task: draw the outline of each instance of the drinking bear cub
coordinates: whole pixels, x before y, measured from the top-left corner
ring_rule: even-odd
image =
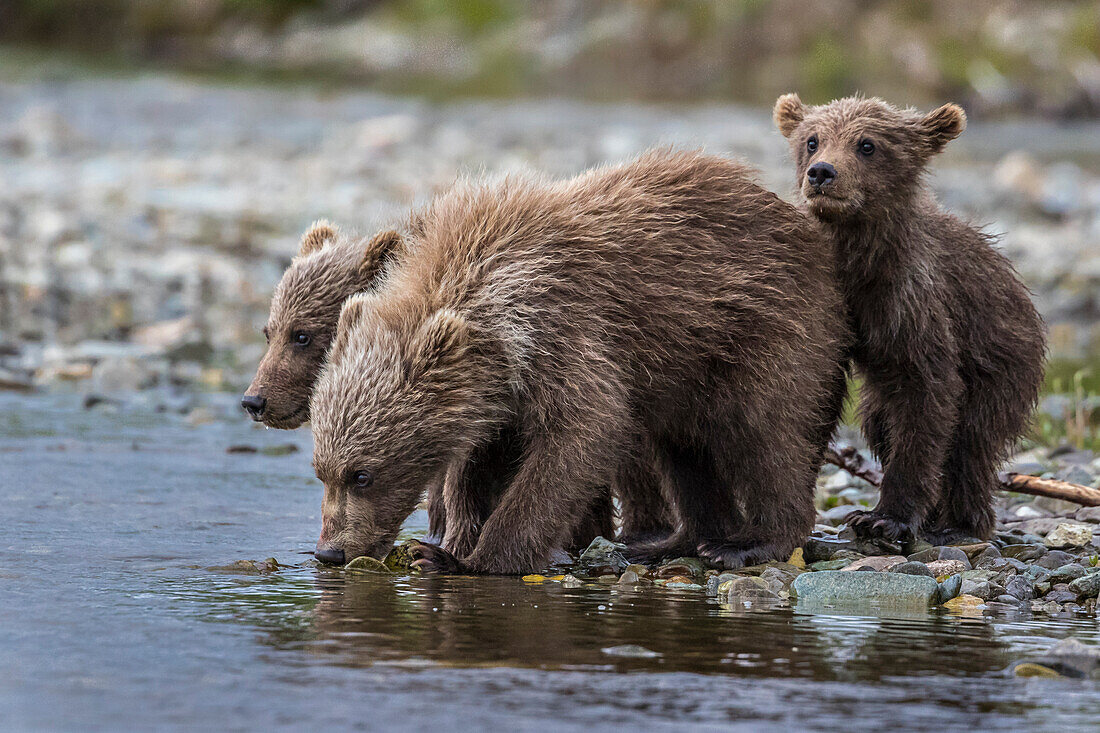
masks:
[[[254,419],[274,428],[295,429],[309,418],[309,400],[335,332],[341,307],[348,297],[373,287],[385,267],[401,256],[405,249],[404,239],[394,230],[385,231],[368,240],[341,235],[332,224],[318,220],[303,236],[299,252],[276,286],[264,332],[269,346],[241,403]],[[612,536],[614,511],[609,490],[603,489],[600,497],[576,528],[568,546],[572,549],[584,548],[596,535]],[[430,534],[441,539],[444,535],[445,517],[440,487],[434,485],[429,493]],[[487,516],[494,500],[489,486],[500,486],[509,465],[484,465],[485,481],[481,513]],[[647,527],[631,514],[624,517],[624,528],[634,531]],[[657,509],[650,509],[656,517],[662,516]],[[494,455],[485,455],[484,460],[494,460]]]
[[[325,486],[318,557],[332,561],[364,554],[382,557],[428,485],[442,477],[447,524],[443,547],[420,545],[415,551],[422,569],[511,574],[542,567],[601,487],[639,458],[657,464],[678,522],[674,535],[643,550],[655,554],[694,552],[729,567],[787,556],[813,525],[815,480],[823,442],[837,417],[837,388],[844,331],[841,301],[820,233],[796,210],[753,182],[749,171],[735,162],[697,154],[662,152],[561,182],[514,178],[498,186],[461,185],[440,197],[410,221],[408,253],[374,291],[351,298],[344,306],[335,341],[312,401],[316,473]],[[515,465],[501,499],[485,521],[476,513],[484,477],[470,457],[490,452]]]
[[[1044,349],[1042,323],[1009,261],[994,250],[990,237],[942,210],[923,181],[926,163],[965,128],[966,118],[959,106],[948,104],[926,115],[893,107],[877,99],[847,98],[822,106],[806,106],[793,94],[778,99],[773,115],[782,134],[789,139],[796,163],[801,197],[835,242],[838,271],[855,336],[851,359],[863,376],[862,430],[886,468],[879,505],[872,512],[858,512],[849,519],[858,532],[896,539],[908,537],[924,525],[927,534],[940,540],[960,536],[989,537],[994,526],[992,499],[998,465],[1025,428],[1040,387]]]

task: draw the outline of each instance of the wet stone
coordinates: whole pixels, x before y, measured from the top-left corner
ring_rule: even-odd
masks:
[[[987,602],[987,612],[1004,613],[1025,610],[1030,611],[1030,603],[1019,599],[1009,594],[1003,594]]]
[[[906,562],[905,556],[871,556],[856,560],[840,569],[846,571],[851,571],[865,569],[869,569],[877,571],[886,571],[893,567]]]
[[[934,601],[938,593],[938,586],[934,580],[926,577],[893,573],[827,571],[801,574],[792,584],[791,589],[800,606],[815,607],[840,606],[862,609],[905,610],[925,609]]]
[[[1033,662],[1051,669],[1064,676],[1079,679],[1100,679],[1100,647],[1085,644],[1074,638],[1068,638],[1060,641],[1043,654],[1034,658]]]
[[[635,572],[631,570],[626,570],[617,580],[617,585],[628,585],[630,586],[635,585],[641,582],[640,576]]]
[[[944,607],[951,612],[966,615],[980,615],[985,607],[984,599],[971,595],[961,594],[943,603]]]
[[[969,558],[966,553],[955,547],[945,546],[939,548],[939,554],[938,559],[943,560],[954,560],[959,562],[964,565],[964,569],[971,569],[971,564]]]
[[[388,573],[393,572],[383,562],[375,558],[368,556],[360,556],[350,561],[344,566],[345,570],[364,571],[384,573]]]
[[[584,551],[575,563],[574,570],[591,576],[613,574],[617,577],[627,568],[628,563],[622,553],[625,548],[622,544],[613,542],[602,537],[596,537]]]
[[[960,594],[961,590],[962,579],[960,575],[952,575],[939,583],[939,598],[941,602],[945,602],[954,598]]]
[[[696,558],[681,557],[668,562],[657,569],[656,573],[656,577],[661,578],[670,578],[674,576],[685,576],[693,578],[702,578],[706,571],[706,567],[700,559]]]

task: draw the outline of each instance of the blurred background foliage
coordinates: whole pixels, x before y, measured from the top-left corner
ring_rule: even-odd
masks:
[[[808,101],[822,102],[855,89],[916,105],[952,98],[980,115],[1035,114],[1052,117],[1096,117],[1100,111],[1100,4],[1094,0],[1043,2],[972,0],[827,0],[811,3],[792,0],[415,0],[5,0],[0,5],[0,42],[20,50],[72,54],[107,66],[156,65],[207,73],[369,85],[378,90],[436,96],[570,95],[596,99],[725,100],[767,105],[781,92],[797,88]]]

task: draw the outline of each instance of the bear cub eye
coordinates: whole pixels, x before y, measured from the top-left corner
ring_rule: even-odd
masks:
[[[808,152],[813,153],[817,151],[818,147],[818,140],[816,135],[812,136],[807,140],[806,145]]]
[[[861,154],[865,156],[869,156],[873,154],[875,150],[874,144],[869,140],[864,140],[860,141],[858,149]]]
[[[307,346],[311,343],[311,336],[307,333],[301,331],[297,331],[292,334],[293,342],[297,345],[302,347]]]
[[[352,476],[352,483],[356,488],[363,489],[367,488],[372,484],[374,479],[373,474],[368,471],[357,471]]]

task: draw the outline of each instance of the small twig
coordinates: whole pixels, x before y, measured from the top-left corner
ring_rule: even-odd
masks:
[[[1100,506],[1100,490],[1085,486],[1055,479],[1047,479],[1016,473],[1000,473],[999,478],[1001,490],[1065,500],[1086,506]],[[867,459],[851,446],[842,448],[831,442],[825,452],[824,459],[828,462],[839,467],[877,487],[881,485],[883,474],[880,468],[874,461]]]

